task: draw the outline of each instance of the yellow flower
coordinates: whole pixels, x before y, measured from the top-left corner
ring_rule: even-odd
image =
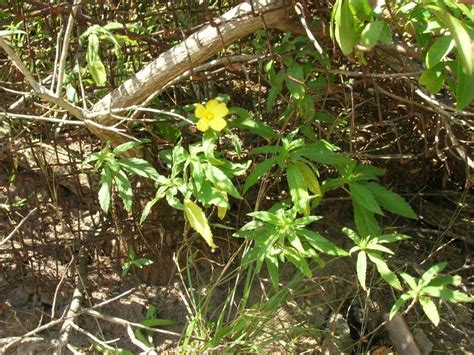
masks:
[[[225,104],[213,99],[208,101],[205,106],[201,104],[198,104],[195,110],[195,115],[198,119],[197,126],[196,126],[199,131],[204,132],[210,128],[216,131],[221,131],[226,127],[227,123],[224,118],[229,112],[229,111]]]

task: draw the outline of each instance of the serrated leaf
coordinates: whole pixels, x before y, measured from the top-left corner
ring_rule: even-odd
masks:
[[[391,271],[386,263],[381,256],[370,252],[367,253],[367,254],[370,260],[375,264],[378,271],[381,277],[390,285],[394,288],[402,291],[402,287],[395,273]]]
[[[279,286],[279,271],[278,258],[274,256],[270,255],[266,255],[266,264],[270,277],[273,286],[275,290],[277,290]]]
[[[291,197],[293,202],[300,212],[308,216],[310,211],[309,210],[309,195],[307,190],[307,186],[304,179],[300,173],[297,167],[293,164],[289,164],[287,168],[287,179]]]
[[[410,275],[406,273],[402,272],[399,273],[399,274],[402,278],[409,286],[412,290],[418,289],[417,288],[417,284],[414,278]]]
[[[345,227],[343,229],[342,227],[342,232],[347,235],[350,239],[354,241],[355,244],[359,244],[361,243],[361,239],[352,229]]]
[[[154,198],[146,204],[143,210],[141,215],[140,222],[138,223],[142,224],[145,221],[154,205],[162,199],[165,195],[167,188],[166,186],[161,186],[158,190]]]
[[[320,186],[317,178],[312,168],[303,162],[298,161],[294,163],[295,165],[298,169],[302,177],[303,177],[307,187],[313,194],[317,196],[321,196],[322,195]]]
[[[447,267],[447,262],[442,262],[434,265],[425,272],[421,277],[419,281],[419,285],[422,287],[427,285],[432,281],[435,276]]]
[[[376,242],[381,244],[382,243],[392,243],[398,241],[410,239],[410,237],[402,234],[397,233],[394,233],[390,234],[386,234],[375,238]]]
[[[439,324],[440,319],[439,314],[437,308],[435,304],[429,297],[421,296],[420,295],[419,300],[424,312],[435,326],[438,326]]]
[[[273,157],[271,158],[266,160],[258,164],[254,170],[250,173],[246,180],[243,189],[244,194],[251,187],[269,170],[277,163],[277,157]]]
[[[346,251],[338,247],[333,243],[324,237],[320,234],[306,229],[301,229],[297,233],[304,236],[308,242],[312,247],[320,252],[325,253],[329,255],[336,256],[347,256],[348,254]]]
[[[366,281],[367,263],[367,259],[366,252],[362,250],[358,253],[356,267],[357,276],[360,283],[360,284],[364,290],[368,290],[366,288]]]
[[[394,255],[394,252],[388,248],[382,245],[377,244],[375,243],[371,243],[369,242],[368,246],[367,244],[367,249],[374,250],[374,251],[378,251],[387,253],[391,255]]]
[[[128,158],[118,161],[119,165],[129,172],[143,177],[155,180],[158,179],[159,175],[155,168],[150,165],[147,161],[139,158]]]
[[[408,218],[417,219],[417,216],[409,204],[399,195],[389,190],[377,183],[371,182],[361,183],[364,186],[372,193],[376,200],[382,207],[388,211]]]
[[[350,194],[352,198],[357,204],[371,212],[381,215],[384,215],[380,208],[378,203],[371,191],[366,186],[359,183],[353,182],[355,183],[349,183],[349,188]]]
[[[452,303],[465,302],[474,302],[474,297],[471,297],[466,294],[465,293],[447,288],[436,286],[427,286],[422,289],[424,294],[425,293],[432,297],[436,297]]]
[[[454,47],[454,41],[451,36],[447,35],[448,36],[443,36],[435,40],[435,42],[431,45],[426,54],[425,59],[425,65],[427,69],[433,68],[439,63],[451,52]]]
[[[200,234],[211,248],[213,252],[217,247],[213,240],[213,235],[208,223],[207,219],[204,213],[200,207],[192,201],[188,199],[184,199],[184,209],[186,217],[191,226],[196,232]]]
[[[394,305],[392,307],[389,313],[389,318],[390,320],[393,319],[393,318],[401,307],[405,304],[407,299],[406,299],[403,294],[400,298],[398,298]]]
[[[139,141],[132,141],[124,143],[123,143],[113,149],[114,156],[115,155],[120,155],[127,151],[131,149],[134,149],[143,144],[143,142]]]
[[[236,198],[241,199],[242,198],[230,179],[218,168],[210,164],[208,164],[205,171],[206,178],[213,183],[220,189],[226,192],[232,196]]]
[[[460,285],[462,280],[462,278],[458,275],[453,276],[451,275],[440,275],[442,276],[438,276],[431,281],[428,285],[430,287],[439,287],[451,285],[456,287]]]
[[[229,112],[235,114],[240,117],[229,122],[234,126],[243,129],[248,129],[249,131],[266,139],[273,139],[277,137],[277,134],[270,125],[252,118],[249,112],[244,109],[240,108],[231,108]]]
[[[357,228],[358,234],[363,237],[365,237],[369,235],[373,237],[380,234],[380,227],[373,213],[365,208],[361,206],[353,200],[352,202],[353,206],[354,214],[354,218]]]

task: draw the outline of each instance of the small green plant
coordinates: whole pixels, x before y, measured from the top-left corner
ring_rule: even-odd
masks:
[[[310,212],[310,201],[314,200],[313,208],[322,197],[322,194],[317,177],[318,172],[313,163],[325,164],[333,166],[343,166],[353,164],[352,160],[334,152],[338,149],[322,139],[312,143],[306,143],[304,139],[300,138],[296,138],[297,131],[293,131],[285,137],[281,138],[281,145],[269,145],[256,148],[252,150],[252,154],[271,154],[269,158],[259,163],[247,178],[243,188],[244,193],[257,182],[266,173],[270,171],[276,166],[281,170],[285,170],[290,193],[292,200],[299,212],[309,216]],[[311,191],[314,195],[310,196]]]
[[[102,209],[105,213],[108,213],[112,194],[114,187],[119,195],[124,205],[125,210],[130,213],[132,211],[133,193],[131,184],[127,174],[128,173],[150,179],[157,180],[161,177],[154,168],[145,160],[138,158],[124,158],[118,159],[119,156],[129,150],[139,146],[144,143],[136,141],[122,144],[112,149],[109,142],[100,152],[93,153],[85,159],[83,165],[95,162],[94,169],[95,172],[101,171],[101,179],[99,193],[99,202]]]
[[[407,310],[414,306],[416,302],[420,303],[424,312],[435,326],[439,325],[440,318],[437,306],[433,299],[436,298],[452,303],[465,302],[474,302],[474,297],[471,297],[462,292],[453,289],[448,286],[452,286],[456,287],[460,285],[461,281],[461,276],[441,275],[437,275],[446,268],[448,262],[443,262],[434,265],[425,272],[417,282],[413,277],[406,273],[400,273],[400,275],[408,286],[410,290],[402,294],[397,300],[390,311],[390,319],[394,317],[399,310],[408,300],[413,300]]]
[[[135,250],[131,247],[129,247],[128,254],[128,259],[124,264],[122,268],[122,276],[124,276],[128,274],[132,268],[136,268],[140,269],[144,267],[145,266],[150,265],[154,262],[153,261],[146,258],[137,258],[137,256]]]
[[[159,327],[172,326],[177,324],[177,322],[173,320],[162,319],[158,318],[159,314],[158,310],[155,306],[151,305],[147,309],[144,318],[140,323],[145,326],[152,327]],[[139,328],[137,328],[134,333],[135,337],[141,342],[150,348],[154,347],[153,332],[147,330],[143,330]]]
[[[367,258],[375,265],[380,276],[389,284],[393,287],[399,290],[402,290],[401,285],[395,273],[390,270],[382,253],[394,255],[393,251],[382,244],[386,244],[408,239],[410,237],[397,233],[384,235],[376,237],[372,237],[369,235],[365,237],[361,237],[352,230],[348,228],[343,228],[343,232],[357,245],[350,249],[349,254],[357,253],[357,265],[356,263],[357,276],[363,289],[366,290]]]
[[[253,245],[242,261],[243,265],[256,260],[256,271],[259,272],[265,261],[273,285],[277,290],[279,283],[279,265],[287,260],[294,265],[307,277],[311,277],[312,273],[307,260],[312,259],[323,265],[323,260],[319,257],[320,253],[336,256],[347,256],[347,252],[339,248],[320,234],[311,230],[306,226],[322,218],[318,216],[308,216],[297,218],[297,207],[286,209],[284,205],[274,206],[273,210],[253,212],[248,215],[255,219],[243,226],[235,235],[254,241]]]

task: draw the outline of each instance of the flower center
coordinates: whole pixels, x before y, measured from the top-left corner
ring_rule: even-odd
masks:
[[[210,121],[214,119],[214,113],[213,113],[209,111],[207,111],[205,116],[208,121]]]

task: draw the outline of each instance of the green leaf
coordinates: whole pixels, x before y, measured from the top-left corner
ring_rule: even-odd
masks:
[[[321,196],[322,195],[320,186],[317,178],[312,168],[303,162],[298,161],[294,163],[304,180],[306,185],[311,192],[315,195],[317,196]]]
[[[124,25],[122,23],[116,22],[110,22],[103,26],[102,27],[103,29],[109,31],[115,30],[124,29]]]
[[[243,189],[244,194],[251,187],[269,170],[277,163],[277,157],[272,157],[272,158],[265,160],[256,166],[256,168],[249,175],[246,180]]]
[[[178,324],[178,322],[174,320],[160,319],[145,319],[139,322],[142,323],[140,324],[150,327],[159,327],[172,326]]]
[[[287,68],[287,75],[286,82],[291,95],[291,96],[297,100],[303,99],[305,94],[304,77],[304,72],[303,67],[297,64],[294,64]]]
[[[393,233],[391,234],[387,234],[377,237],[372,240],[374,240],[378,243],[392,243],[398,241],[410,239],[410,237],[402,234],[397,233]]]
[[[357,227],[358,234],[363,237],[370,236],[374,237],[380,234],[380,227],[373,213],[363,207],[353,200],[354,219]]]
[[[447,262],[442,262],[434,265],[425,272],[421,277],[419,281],[419,285],[422,287],[428,285],[433,279],[437,274],[444,270],[447,266]]]
[[[300,173],[297,167],[293,164],[289,164],[287,168],[287,179],[291,197],[293,202],[300,212],[306,215],[309,215],[309,195],[307,190],[307,186],[304,179]]]
[[[280,219],[273,213],[266,211],[255,211],[257,212],[248,213],[248,215],[256,219],[272,224],[277,225],[280,223]]]
[[[361,285],[364,290],[367,290],[366,285],[366,281],[367,263],[367,259],[366,252],[362,250],[358,253],[356,266],[357,276],[359,281]]]
[[[420,295],[419,300],[419,301],[423,309],[423,310],[428,317],[435,326],[438,326],[440,319],[439,314],[437,308],[435,304],[429,297],[421,296]]]
[[[229,122],[234,126],[243,129],[247,129],[251,132],[264,138],[270,140],[275,138],[278,136],[271,126],[263,122],[253,119],[249,113],[249,112],[244,109],[240,108],[231,108],[229,112],[235,114],[240,117]]]
[[[471,297],[462,292],[441,287],[437,286],[427,286],[422,289],[423,293],[427,294],[432,297],[436,297],[447,301],[452,303],[465,302],[474,302],[474,297]]]
[[[389,313],[389,318],[391,321],[398,311],[406,302],[409,299],[407,295],[405,294],[404,294],[399,298],[398,298],[394,305],[392,307]]]
[[[105,166],[102,172],[101,179],[101,184],[100,189],[98,194],[99,202],[100,205],[103,211],[107,214],[109,209],[110,205],[112,186],[112,174],[110,170],[107,166]]]
[[[242,198],[230,179],[218,168],[210,164],[208,164],[205,171],[207,179],[224,191],[228,193],[232,196],[236,198],[241,199]]]
[[[159,175],[155,168],[150,165],[147,161],[139,158],[135,158],[131,157],[133,158],[128,158],[118,161],[119,165],[129,172],[143,177],[155,180],[158,179]]]
[[[456,109],[463,109],[469,105],[474,99],[474,73],[470,75],[464,74],[461,68],[461,63],[458,63],[457,78],[457,82],[455,90],[456,90]]]
[[[454,42],[451,36],[447,35],[436,39],[427,52],[425,58],[425,65],[427,69],[433,68],[439,63],[451,52],[454,47]]]
[[[301,242],[301,241],[295,233],[292,233],[288,235],[288,240],[289,242],[297,252],[301,253],[305,253],[305,250]]]
[[[338,247],[330,241],[322,236],[321,234],[305,229],[297,231],[298,234],[303,235],[311,246],[315,249],[323,253],[334,256],[347,256],[348,254],[346,251]]]
[[[274,288],[276,291],[279,287],[279,271],[278,258],[274,256],[270,255],[266,255],[266,265]]]
[[[386,263],[381,256],[371,252],[368,252],[367,254],[370,260],[375,264],[378,271],[381,277],[390,285],[394,288],[400,290],[401,292],[402,288],[402,287],[395,273],[390,270]]]
[[[361,34],[361,44],[368,48],[372,48],[376,45],[378,41],[382,39],[387,42],[387,36],[386,31],[390,34],[390,30],[387,24],[383,21],[373,21],[375,22],[368,23],[364,29]]]
[[[304,103],[303,107],[304,109],[303,114],[303,118],[308,121],[313,119],[316,113],[314,98],[310,95],[309,94],[304,96]]]
[[[353,200],[359,205],[371,212],[376,213],[380,215],[384,215],[377,202],[377,201],[371,191],[366,186],[359,183],[354,182],[349,184],[350,194]]]
[[[287,257],[289,261],[299,269],[303,274],[304,275],[309,278],[312,277],[312,273],[310,268],[307,262],[304,257],[294,250],[293,249],[285,248],[284,251],[285,256]]]
[[[445,80],[447,75],[444,71],[443,64],[441,63],[434,67],[429,69],[425,69],[419,78],[419,83],[425,87],[427,91],[431,94],[435,94],[439,92],[443,88]]]
[[[394,252],[385,246],[376,244],[377,243],[372,240],[368,243],[367,248],[368,249],[375,251],[383,252],[387,253],[391,255],[394,255]]]
[[[91,64],[95,62],[97,57],[99,56],[99,52],[100,46],[99,38],[95,33],[91,33],[88,37],[88,46],[86,54],[86,60],[88,64]]]
[[[302,148],[297,149],[294,153],[295,156],[302,156],[310,160],[318,163],[337,167],[346,166],[351,166],[355,164],[353,160],[333,152],[324,147],[320,144],[307,144]]]
[[[118,193],[124,205],[125,210],[130,213],[132,212],[133,191],[129,180],[126,174],[120,169],[116,174],[113,175],[113,180],[116,185]]]
[[[120,155],[127,151],[131,149],[134,149],[138,147],[144,143],[141,141],[131,141],[129,142],[123,143],[113,149],[114,156],[115,155]]]
[[[145,221],[154,205],[162,199],[165,195],[167,188],[166,186],[161,186],[158,190],[154,198],[146,204],[142,212],[141,218],[139,223],[141,224]]]
[[[463,22],[453,16],[445,9],[430,6],[430,8],[441,20],[446,27],[448,27],[454,40],[456,44],[457,50],[458,55],[461,60],[464,74],[470,76],[473,72],[472,40],[471,39],[463,24]]]
[[[86,58],[90,72],[95,83],[101,86],[105,84],[106,80],[106,72],[105,67],[101,60],[99,53],[99,37],[95,33],[91,33],[88,38],[88,50],[87,48]]]
[[[352,53],[353,49],[357,43],[357,30],[356,32],[354,17],[352,13],[350,8],[350,4],[349,0],[338,0],[335,5],[333,10],[334,14],[335,25],[334,32],[336,40],[344,55]]]
[[[184,199],[184,209],[186,217],[189,222],[191,227],[204,238],[204,239],[211,248],[213,252],[217,247],[213,240],[212,232],[209,226],[208,221],[204,213],[200,207],[189,199]]]
[[[428,286],[433,287],[440,287],[450,285],[457,287],[461,284],[462,278],[458,275],[453,276],[449,275],[440,275],[442,276],[438,276],[431,281],[428,285]]]
[[[343,229],[342,227],[342,232],[351,239],[354,243],[358,245],[361,243],[361,239],[352,229],[345,227]]]
[[[336,121],[336,117],[328,113],[324,112],[316,112],[314,118],[316,121],[323,122],[331,124],[335,122]]]
[[[406,273],[402,272],[399,273],[403,279],[409,286],[412,290],[416,290],[417,288],[417,284],[414,278],[410,275]]]

